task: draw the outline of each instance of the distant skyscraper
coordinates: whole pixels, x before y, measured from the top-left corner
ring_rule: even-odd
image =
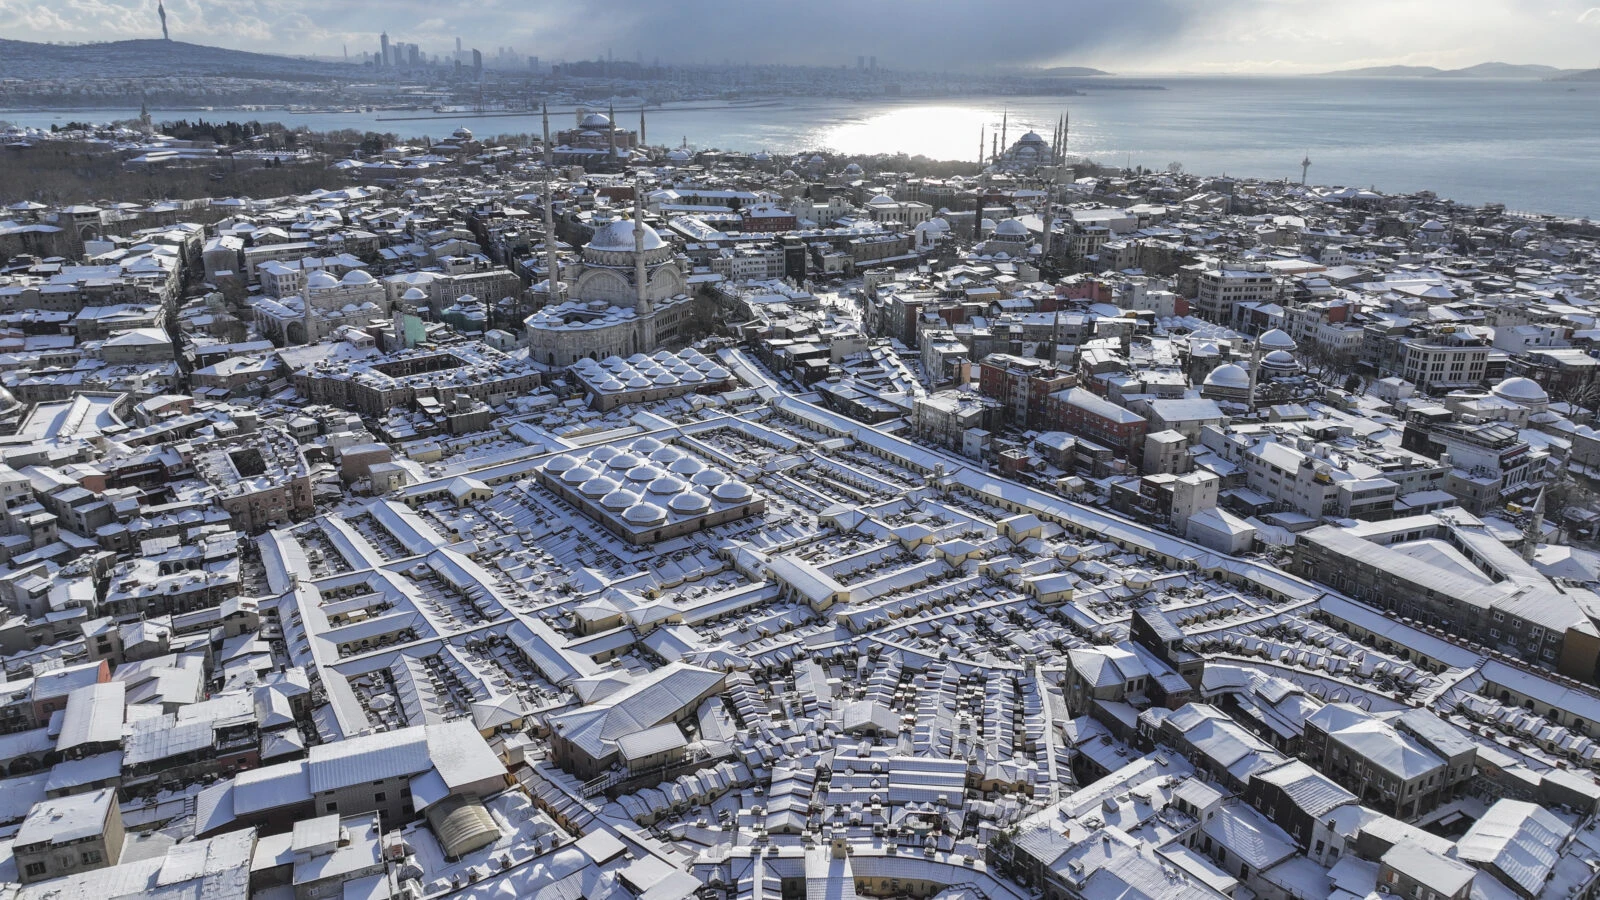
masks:
[[[877,68],[877,63],[876,56],[874,55],[869,58],[869,70],[875,72]]]
[[[481,51],[477,49],[472,49],[472,62],[474,74],[481,77],[483,70],[483,60]]]
[[[160,21],[164,40],[170,41],[170,37],[168,29],[167,17],[162,0],[158,0],[158,14]]]
[[[380,65],[386,67],[392,64],[390,42],[386,31],[381,33],[380,41],[381,49],[381,58]]]
[[[858,70],[864,71],[866,68],[866,57],[863,55],[858,55]]]

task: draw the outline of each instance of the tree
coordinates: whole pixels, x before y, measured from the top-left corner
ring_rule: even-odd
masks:
[[[1174,161],[1168,164],[1167,169],[1168,173],[1174,175],[1182,175],[1184,168],[1182,162]]]

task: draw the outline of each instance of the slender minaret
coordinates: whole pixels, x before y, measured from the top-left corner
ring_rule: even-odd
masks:
[[[543,151],[544,163],[547,168],[552,165],[552,151],[550,127],[548,107],[548,101],[543,102]]]
[[[160,20],[163,36],[163,40],[170,41],[170,37],[168,29],[167,17],[162,0],[158,0],[158,15]]]
[[[1527,561],[1532,561],[1536,553],[1541,536],[1542,538],[1545,507],[1545,488],[1541,486],[1528,522],[1525,528],[1520,550],[1522,558]]]
[[[544,198],[545,241],[547,276],[547,302],[555,302],[559,299],[560,289],[560,277],[558,251],[558,244],[554,222],[553,203],[553,186],[548,167],[545,171]]]
[[[977,160],[980,171],[984,165],[984,153],[985,133],[984,128],[980,125],[980,136],[978,146],[979,150]]]
[[[1053,229],[1053,182],[1046,179],[1043,183],[1045,194],[1043,200],[1044,206],[1042,218],[1043,230],[1041,242],[1041,268],[1050,265],[1050,255],[1052,247]]]
[[[609,121],[608,130],[608,141],[609,153],[608,166],[615,165],[617,155],[616,130],[614,104],[608,107],[608,117]]]
[[[1010,148],[1007,139],[1008,117],[1008,110],[1003,110],[1002,129],[1000,140],[1000,146],[1006,149]]]
[[[636,311],[641,317],[649,315],[652,311],[651,303],[647,295],[648,276],[645,258],[643,208],[642,197],[644,184],[636,179],[634,185],[633,235],[634,239],[636,288]]]
[[[1306,186],[1308,170],[1312,163],[1309,157],[1309,153],[1308,150],[1301,163],[1302,173],[1301,185]]]
[[[646,142],[646,119],[645,108],[641,106],[640,115],[639,131],[637,137],[637,145],[642,148]]]

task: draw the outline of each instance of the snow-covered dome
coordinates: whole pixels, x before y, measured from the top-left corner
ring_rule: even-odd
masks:
[[[721,472],[715,469],[706,468],[693,475],[692,480],[694,483],[703,487],[713,487],[727,481],[727,477]]]
[[[611,121],[606,115],[596,112],[591,112],[584,117],[579,123],[579,127],[585,129],[605,129],[611,127]]]
[[[1014,218],[1010,218],[999,223],[994,230],[994,236],[999,237],[1019,237],[1026,238],[1028,234],[1027,228],[1021,220]]]
[[[356,269],[352,269],[343,276],[342,283],[349,285],[364,285],[376,283],[374,277],[364,270]]]
[[[1297,362],[1292,354],[1283,350],[1275,350],[1263,356],[1262,365],[1274,368],[1292,368],[1297,366]]]
[[[1248,389],[1250,380],[1248,374],[1244,368],[1234,364],[1226,364],[1213,369],[1204,380],[1204,386],[1234,389]]]
[[[306,278],[306,287],[309,289],[323,289],[336,287],[340,282],[331,274],[324,271],[316,271]]]
[[[1501,398],[1520,405],[1545,404],[1549,402],[1549,395],[1538,383],[1528,378],[1519,376],[1505,379],[1493,387],[1492,393]]]
[[[607,461],[608,468],[615,470],[628,470],[636,467],[640,465],[642,461],[638,456],[630,453],[618,453]]]
[[[648,486],[648,490],[651,494],[664,495],[672,495],[682,492],[687,488],[687,484],[680,479],[669,475],[663,475],[651,481]]]
[[[740,482],[726,481],[713,489],[713,495],[719,500],[725,502],[741,502],[749,498],[753,492],[748,486]]]
[[[569,485],[580,485],[595,477],[599,474],[597,470],[588,466],[580,466],[561,473],[559,477],[565,483]]]
[[[1192,356],[1220,356],[1220,348],[1215,342],[1207,341],[1203,341],[1192,346],[1190,352]]]
[[[663,465],[668,465],[678,460],[683,454],[674,448],[669,446],[662,446],[650,454],[650,459],[654,462]]]
[[[570,455],[563,454],[552,458],[545,463],[544,467],[545,471],[558,475],[574,468],[578,466],[578,460]]]
[[[606,494],[601,500],[601,505],[608,509],[615,511],[625,510],[640,502],[641,498],[639,494],[629,490],[617,489]]]
[[[663,522],[666,518],[666,511],[653,503],[637,503],[627,509],[623,516],[626,521],[634,525],[648,525]]]
[[[632,482],[645,483],[650,482],[666,474],[664,470],[649,464],[643,464],[630,469],[625,477]]]
[[[619,483],[607,477],[599,476],[588,480],[579,487],[579,491],[587,497],[596,498],[608,495],[620,487]]]
[[[667,505],[674,511],[683,514],[697,514],[702,513],[709,509],[711,504],[710,498],[704,494],[696,491],[685,491],[674,495]]]
[[[619,219],[598,230],[588,244],[587,249],[610,252],[631,252],[635,250],[634,240],[635,224],[632,219]],[[648,224],[639,223],[643,233],[643,249],[647,251],[659,249],[666,246],[665,240]]]
[[[1297,344],[1292,338],[1280,329],[1271,329],[1257,337],[1257,344],[1264,351],[1285,351],[1292,352],[1297,349]]]
[[[1044,138],[1035,132],[1029,131],[1019,139],[1019,143],[1030,144],[1045,144],[1046,142]]]
[[[855,163],[850,163],[844,167],[843,173],[849,175],[859,175],[864,173],[860,165]]]
[[[429,297],[428,293],[417,287],[411,287],[400,296],[403,301],[414,303],[420,301],[427,301]]]
[[[660,440],[650,437],[643,437],[634,441],[631,446],[633,453],[650,455],[664,446]]]
[[[693,457],[685,455],[670,464],[669,469],[672,473],[682,476],[692,476],[706,469],[705,464]]]

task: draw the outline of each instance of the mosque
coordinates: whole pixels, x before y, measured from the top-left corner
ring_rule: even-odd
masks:
[[[992,168],[993,172],[1017,175],[1032,175],[1049,168],[1061,165],[1066,159],[1065,151],[1068,135],[1068,118],[1064,115],[1059,119],[1052,139],[1047,139],[1033,131],[1026,132],[1014,143],[1006,144],[1006,126],[1003,122],[1001,134],[996,135],[995,149],[992,157]]]
[[[642,207],[636,198],[633,219],[619,217],[597,229],[581,255],[582,265],[563,302],[545,307],[524,320],[531,360],[554,367],[567,367],[584,358],[597,359],[654,352],[659,346],[684,340],[696,322],[696,308],[672,247],[642,219]]]
[[[391,306],[385,287],[365,271],[353,268],[340,279],[325,271],[316,271],[307,277],[300,294],[282,298],[258,297],[253,304],[256,322],[261,334],[276,343],[290,345],[318,342],[344,326],[363,327],[390,315]]]
[[[575,127],[557,132],[551,154],[553,161],[559,164],[583,166],[588,171],[609,171],[625,166],[644,143],[645,117],[641,108],[639,129],[635,131],[617,128],[614,110],[609,114],[578,110]]]

